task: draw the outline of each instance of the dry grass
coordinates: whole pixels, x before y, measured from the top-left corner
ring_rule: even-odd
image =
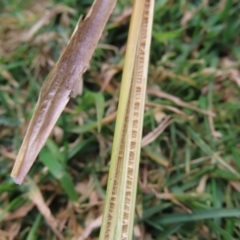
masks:
[[[143,135],[145,139],[142,150],[136,211],[135,239],[240,239],[239,218],[240,139],[239,134],[240,59],[239,50],[240,21],[239,17],[240,5],[238,0],[210,1],[156,1],[148,85],[148,94],[144,122]],[[42,1],[38,3],[27,1],[3,1],[0,16],[0,182],[0,239],[56,239],[56,234],[61,234],[66,239],[79,239],[84,236],[88,239],[97,239],[105,194],[117,106],[119,89],[128,31],[131,2],[119,1],[91,62],[91,66],[83,77],[84,83],[83,94],[69,102],[30,173],[28,181],[21,187],[15,185],[9,175],[27,127],[43,81],[67,43],[80,14],[85,14],[90,5],[90,1],[64,1],[59,5],[52,1]],[[101,131],[97,130],[101,124]]]

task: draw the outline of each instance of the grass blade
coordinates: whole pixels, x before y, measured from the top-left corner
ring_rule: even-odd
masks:
[[[160,224],[168,224],[179,223],[197,221],[207,219],[221,218],[225,218],[240,217],[240,210],[238,209],[210,209],[206,210],[196,211],[191,214],[185,213],[172,214],[166,215],[162,215],[161,218],[155,219],[155,221],[153,222]]]
[[[33,240],[37,239],[37,231],[39,227],[42,217],[41,214],[38,214],[36,220],[35,220],[31,229],[26,239],[27,240]]]
[[[48,167],[49,171],[51,172],[54,177],[60,181],[62,187],[72,201],[77,201],[78,197],[78,195],[76,191],[75,192],[74,184],[69,173],[64,169],[63,164],[56,160],[55,156],[45,148],[41,151],[40,156],[40,158],[44,165]]]

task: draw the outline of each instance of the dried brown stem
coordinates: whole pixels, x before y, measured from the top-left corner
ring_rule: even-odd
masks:
[[[87,69],[91,58],[103,31],[109,17],[115,5],[116,0],[96,0],[82,23],[81,19],[80,19],[72,36],[69,43],[54,67],[43,84],[36,107],[20,150],[13,169],[11,175],[16,183],[21,184],[36,158],[39,152],[45,143],[49,135],[61,113],[64,109],[70,98],[70,95],[76,96],[78,93],[78,89],[80,77]]]

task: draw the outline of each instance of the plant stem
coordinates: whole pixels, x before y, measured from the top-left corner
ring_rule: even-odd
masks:
[[[100,235],[100,239],[131,239],[134,219],[136,193],[141,144],[142,128],[144,111],[148,64],[153,14],[154,0],[135,0],[133,10],[130,27],[130,32],[127,45],[126,57],[123,74],[116,127],[113,146],[108,187],[102,226]]]

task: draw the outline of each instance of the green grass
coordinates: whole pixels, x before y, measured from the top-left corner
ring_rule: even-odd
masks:
[[[236,0],[217,1],[209,0],[207,6],[201,1],[164,1],[156,0],[148,84],[148,89],[160,90],[178,98],[200,109],[212,111],[217,115],[212,118],[165,98],[160,98],[153,94],[148,94],[147,101],[154,104],[145,108],[143,136],[155,129],[159,124],[157,120],[164,114],[170,116],[173,121],[156,140],[147,146],[147,151],[169,162],[168,168],[162,165],[142,150],[136,213],[136,225],[142,233],[145,240],[149,234],[154,239],[240,239],[240,183],[240,109],[239,105],[240,87],[240,2]],[[121,15],[125,8],[131,6],[131,1],[120,0],[102,38],[101,43],[95,53],[89,70],[84,75],[84,85],[83,94],[70,102],[58,121],[57,125],[30,172],[29,176],[39,188],[53,215],[58,222],[58,228],[66,239],[72,239],[80,235],[92,221],[102,214],[115,122],[114,117],[105,123],[105,118],[117,110],[117,103],[129,22],[129,18],[117,24],[115,18]],[[38,30],[29,41],[21,42],[19,37],[42,17],[47,9],[53,9],[58,1],[44,1],[38,5],[32,0],[17,2],[16,1],[1,1],[0,24],[0,227],[2,236],[16,235],[15,239],[57,239],[37,208],[33,205],[28,193],[27,183],[22,186],[15,185],[9,177],[13,164],[31,116],[43,81],[66,45],[80,14],[85,14],[92,1],[64,0],[63,4],[75,10],[75,14],[60,13],[51,18],[50,22]],[[110,83],[100,92],[109,73],[106,69],[114,69],[116,72]],[[99,232],[99,228],[91,232],[90,239],[97,239]],[[169,108],[161,108],[162,104],[182,111],[182,114]],[[188,14],[192,15],[188,22],[183,23],[183,18]]]

